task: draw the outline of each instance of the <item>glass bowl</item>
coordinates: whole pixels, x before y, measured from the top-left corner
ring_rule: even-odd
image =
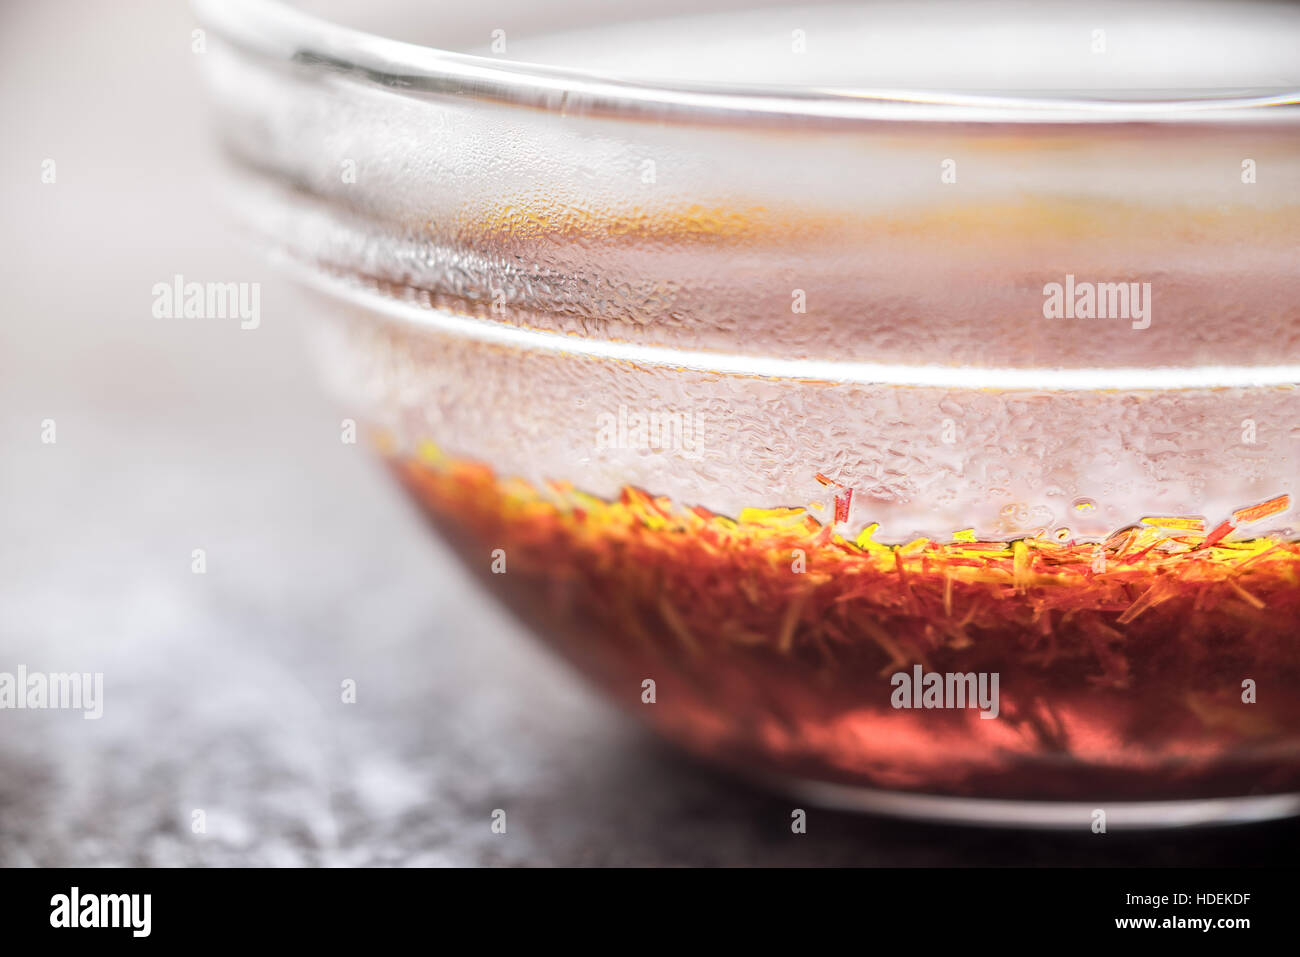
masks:
[[[203,1],[204,67],[235,204],[249,233],[304,286],[322,370],[411,494],[485,584],[610,697],[689,752],[822,803],[922,818],[1042,826],[1154,826],[1276,817],[1300,810],[1300,552],[1292,497],[1300,445],[1300,143],[1297,8],[1257,4],[926,4],[743,10],[735,3],[574,4],[557,11],[515,3],[422,17],[401,6],[363,7],[369,28],[438,47],[394,41],[261,0]]]

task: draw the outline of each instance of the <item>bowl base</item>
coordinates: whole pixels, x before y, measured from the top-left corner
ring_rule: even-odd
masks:
[[[1054,830],[1091,830],[1097,810],[1105,811],[1105,830],[1139,830],[1255,823],[1300,815],[1300,793],[1159,801],[1079,802],[985,799],[891,791],[782,776],[766,776],[761,780],[769,787],[822,808],[858,812],[933,823]]]

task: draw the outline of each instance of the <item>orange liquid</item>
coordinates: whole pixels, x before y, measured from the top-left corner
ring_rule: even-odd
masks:
[[[1278,541],[1211,542],[1214,533],[1140,528],[1099,545],[1032,539],[1013,543],[921,542],[902,547],[849,542],[802,510],[755,513],[738,522],[628,489],[617,503],[596,500],[562,484],[546,490],[498,478],[485,466],[436,458],[394,462],[397,473],[440,528],[503,600],[609,694],[681,747],[746,771],[933,794],[1041,800],[1151,800],[1276,793],[1300,788],[1300,700],[1290,690],[1300,678],[1292,631],[1300,616],[1300,543]],[[891,704],[891,676],[920,664],[926,672],[1000,674],[1000,714],[991,721],[974,709],[898,709]],[[490,573],[493,550],[504,550],[505,574]],[[1247,679],[1257,683],[1256,703],[1241,700]],[[642,702],[646,678],[655,682],[655,703]]]

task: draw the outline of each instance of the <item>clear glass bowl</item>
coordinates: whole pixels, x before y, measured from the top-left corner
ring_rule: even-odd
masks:
[[[1300,432],[1300,139],[1297,8],[1252,4],[943,4],[742,11],[735,3],[576,4],[562,11],[493,3],[437,19],[434,48],[388,40],[260,0],[201,1],[206,69],[235,202],[250,233],[308,289],[321,365],[349,409],[358,409],[396,474],[491,589],[614,699],[689,751],[824,802],[925,818],[1087,827],[1104,810],[1110,826],[1256,819],[1300,810],[1300,544],[1292,527]],[[418,40],[429,21],[394,5],[368,11],[374,28]]]

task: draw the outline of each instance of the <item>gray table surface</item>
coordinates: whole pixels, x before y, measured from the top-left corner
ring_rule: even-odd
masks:
[[[103,671],[106,713],[97,722],[63,711],[0,711],[0,865],[399,865],[1268,863],[1296,845],[1296,824],[1146,836],[1054,836],[922,826],[813,810],[806,836],[789,833],[789,802],[748,789],[670,754],[593,696],[473,586],[363,449],[338,442],[339,412],[320,391],[300,347],[296,295],[231,238],[214,191],[211,151],[189,45],[190,13],[178,3],[7,5],[0,19],[3,224],[0,253],[6,292],[0,341],[0,670]],[[247,332],[220,321],[152,319],[150,287],[180,272],[193,279],[263,281],[263,326]],[[357,681],[358,702],[344,705],[338,689],[345,678]],[[191,574],[191,549],[206,549],[208,574]],[[492,809],[507,809],[508,834],[491,833]],[[40,183],[41,162],[56,159],[57,183]],[[56,421],[57,444],[40,443],[41,421]],[[206,833],[192,832],[194,810],[205,812]]]

